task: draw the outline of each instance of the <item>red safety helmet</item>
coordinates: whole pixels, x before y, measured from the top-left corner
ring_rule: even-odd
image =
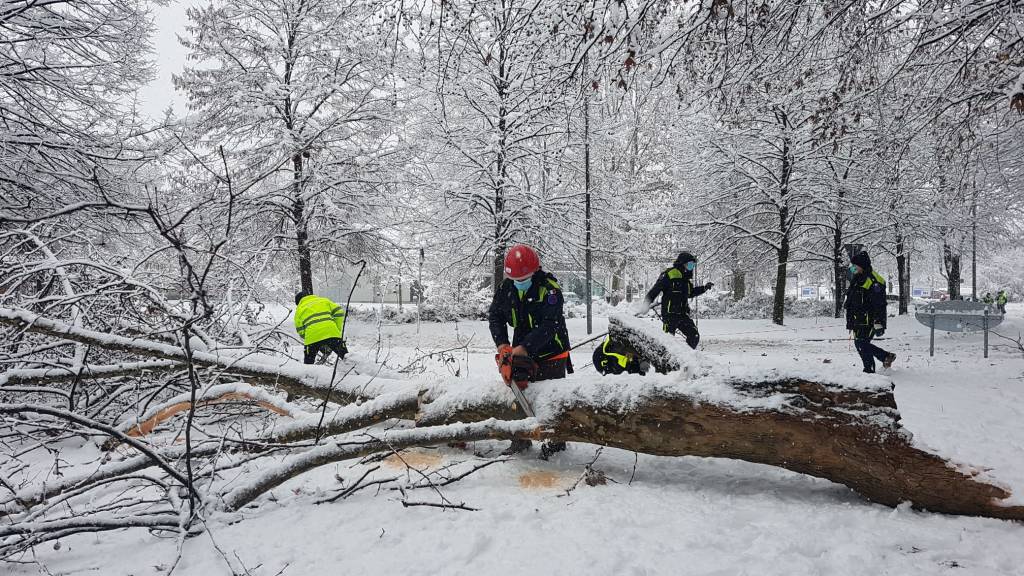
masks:
[[[506,254],[504,261],[504,270],[506,277],[515,280],[522,280],[530,276],[540,268],[540,259],[536,252],[528,246],[522,244],[518,244],[511,247]]]

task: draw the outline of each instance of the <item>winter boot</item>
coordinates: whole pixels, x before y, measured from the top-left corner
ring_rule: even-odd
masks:
[[[892,353],[888,353],[883,361],[883,367],[887,368],[891,367],[896,358],[896,355]]]

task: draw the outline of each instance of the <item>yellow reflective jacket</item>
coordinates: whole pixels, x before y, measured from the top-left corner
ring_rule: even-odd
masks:
[[[330,338],[340,338],[345,320],[345,311],[339,306],[327,298],[313,295],[302,297],[295,311],[295,328],[306,346]]]

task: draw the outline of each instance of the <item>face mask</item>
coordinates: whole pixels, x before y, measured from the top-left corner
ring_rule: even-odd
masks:
[[[517,290],[522,291],[528,290],[532,284],[532,276],[522,280],[513,280],[513,283]]]
[[[852,280],[856,275],[857,273],[857,266],[853,265],[851,265],[848,269],[848,278]]]
[[[688,261],[685,266],[686,270],[691,272],[695,270],[696,264],[696,262],[692,261]]]

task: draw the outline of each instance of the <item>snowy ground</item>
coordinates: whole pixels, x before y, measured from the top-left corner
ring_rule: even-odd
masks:
[[[1001,574],[1024,575],[1024,526],[1003,521],[937,515],[866,503],[843,486],[775,468],[735,461],[691,457],[658,458],[605,448],[594,465],[615,482],[566,492],[595,455],[595,446],[574,445],[547,463],[536,458],[536,450],[488,468],[444,490],[448,499],[481,509],[475,512],[402,507],[396,492],[367,490],[332,504],[313,504],[338,485],[336,475],[351,481],[361,476],[363,467],[328,466],[287,483],[244,512],[245,520],[231,524],[215,517],[205,534],[187,541],[176,574],[200,575],[435,574],[786,574]],[[1024,495],[1024,357],[995,336],[989,360],[982,359],[981,335],[937,334],[935,358],[928,358],[928,332],[911,318],[891,319],[888,339],[878,343],[898,354],[897,364],[884,374],[893,381],[904,424],[920,443],[951,459],[991,468],[988,476]],[[705,320],[700,323],[705,353],[724,366],[762,366],[859,372],[859,361],[840,320],[793,319],[783,329],[765,321]],[[444,362],[430,357],[419,364],[424,371],[482,380],[493,371],[493,351],[485,322],[407,325],[382,326],[353,322],[349,329],[350,347],[364,358],[386,358],[390,366],[403,367],[422,352],[461,347]],[[59,550],[40,549],[36,557],[52,574],[164,574],[175,555],[177,543],[137,531],[64,540]],[[409,455],[415,466],[435,466],[475,458],[471,452],[447,448]],[[1024,309],[1014,308],[998,332],[1015,337],[1024,330]],[[0,574],[22,575],[43,572],[37,564],[0,565]],[[574,356],[578,372],[595,374],[589,366],[591,344]],[[407,474],[400,462],[386,460],[378,476]],[[570,334],[576,342],[584,341],[585,321],[570,319]],[[493,458],[503,443],[480,443],[470,448]],[[606,321],[599,318],[594,333],[603,332]]]

